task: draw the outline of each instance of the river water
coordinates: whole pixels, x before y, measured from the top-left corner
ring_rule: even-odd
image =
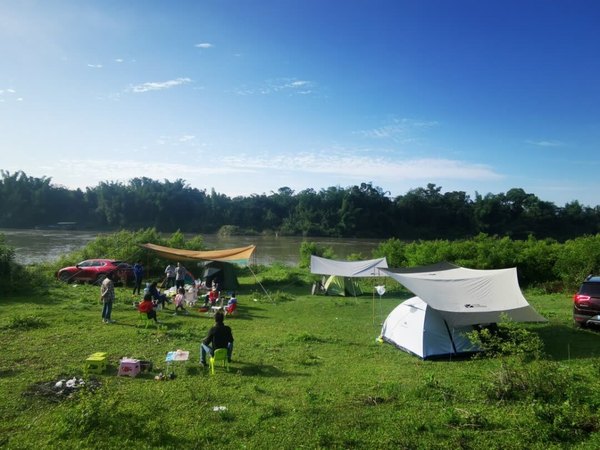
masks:
[[[303,240],[315,242],[324,247],[331,247],[334,251],[337,259],[345,259],[350,254],[359,253],[366,259],[371,258],[372,250],[376,248],[381,241],[369,239],[304,238],[298,237],[252,236],[240,236],[220,237],[216,235],[206,234],[203,238],[207,249],[222,249],[246,246],[251,244],[256,245],[256,263],[267,265],[278,262],[288,265],[296,265],[299,260],[299,248]],[[63,255],[81,248],[98,236],[99,232],[62,230],[6,229],[0,229],[0,233],[5,236],[7,244],[14,248],[17,262],[24,264],[52,261]]]

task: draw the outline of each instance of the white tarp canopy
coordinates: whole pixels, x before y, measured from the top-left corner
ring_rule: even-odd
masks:
[[[432,357],[437,357],[470,353],[477,350],[465,334],[473,330],[472,326],[453,328],[448,327],[440,313],[430,307],[418,297],[413,297],[399,304],[387,317],[382,327],[381,338],[405,351],[425,359]]]
[[[388,267],[386,257],[382,258],[362,261],[343,261],[333,260],[311,255],[311,273],[313,274],[342,276],[347,277],[371,277],[386,276],[379,269]]]
[[[547,321],[532,308],[522,294],[518,282],[516,268],[489,270],[477,270],[464,268],[447,263],[441,263],[436,265],[405,269],[381,269],[381,271],[401,283],[439,313],[450,328],[470,325],[500,322],[503,315],[517,322],[542,322]]]

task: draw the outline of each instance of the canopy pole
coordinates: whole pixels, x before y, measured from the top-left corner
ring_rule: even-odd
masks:
[[[373,285],[372,294],[373,294],[372,301],[372,318],[373,326],[375,326],[375,288]]]
[[[272,301],[273,301],[267,290],[264,287],[258,279],[256,275],[252,270],[250,265],[247,265],[248,269],[250,270],[254,277],[256,282],[257,282],[264,292],[271,302]]]

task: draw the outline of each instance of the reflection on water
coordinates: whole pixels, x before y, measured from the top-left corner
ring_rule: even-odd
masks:
[[[302,240],[316,242],[320,245],[333,248],[337,259],[345,259],[348,255],[359,253],[365,258],[371,258],[373,249],[382,241],[367,239],[304,238],[298,237],[253,236],[238,236],[222,237],[212,234],[203,236],[206,249],[222,249],[246,246],[252,244],[256,245],[256,264],[269,265],[277,261],[288,265],[296,265],[299,260],[299,250]],[[52,261],[63,255],[81,248],[98,236],[99,232],[59,230],[32,230],[0,229],[0,233],[4,234],[8,245],[14,248],[17,262],[24,264]]]

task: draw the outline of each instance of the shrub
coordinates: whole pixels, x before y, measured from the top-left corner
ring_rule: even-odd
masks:
[[[467,333],[468,337],[473,344],[481,350],[480,356],[498,357],[501,356],[517,356],[524,360],[539,359],[543,352],[543,343],[539,336],[523,328],[521,328],[512,322],[504,322],[492,327],[487,327]]]
[[[6,329],[18,330],[22,331],[31,329],[42,328],[48,326],[48,324],[43,318],[36,316],[12,316],[8,324],[2,327]]]
[[[310,267],[310,256],[313,255],[331,259],[335,257],[332,247],[323,247],[314,242],[302,241],[300,248],[300,255],[299,268],[306,268]]]
[[[33,290],[43,290],[47,284],[47,279],[38,271],[34,268],[27,268],[15,262],[15,254],[14,249],[6,244],[5,236],[0,233],[0,294],[4,295],[14,293],[30,292]]]

